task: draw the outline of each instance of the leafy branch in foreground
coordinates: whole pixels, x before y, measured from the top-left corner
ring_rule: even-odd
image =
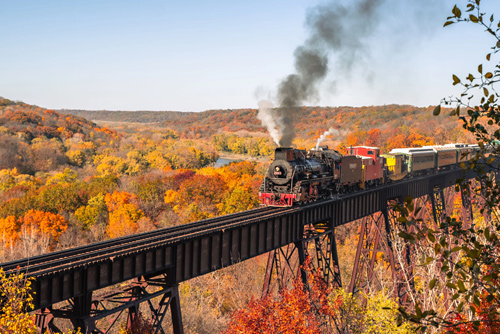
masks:
[[[407,198],[404,204],[394,208],[402,214],[400,221],[408,228],[413,226],[415,232],[409,233],[401,231],[398,235],[411,244],[429,250],[420,257],[419,266],[423,267],[438,263],[439,270],[435,272],[433,277],[427,277],[426,285],[429,290],[442,289],[441,300],[444,306],[448,303],[450,307],[438,309],[433,308],[423,309],[418,301],[412,311],[400,309],[403,317],[420,325],[421,331],[426,331],[433,327],[461,333],[461,330],[470,329],[485,331],[493,328],[500,319],[498,308],[500,304],[500,226],[497,220],[483,221],[469,227],[454,217],[447,217],[445,221],[433,228],[427,226],[422,219],[411,219],[420,208],[414,206],[411,198]]]
[[[460,179],[456,181],[456,190],[463,189],[466,195],[474,198],[474,202],[479,208],[476,217],[483,213],[484,219],[477,219],[470,223],[460,220],[454,216],[449,216],[438,225],[431,228],[421,220],[412,218],[417,210],[410,198],[395,209],[402,214],[400,221],[407,227],[414,226],[413,233],[400,232],[400,236],[413,245],[418,245],[427,249],[426,255],[421,257],[420,266],[438,265],[439,269],[433,277],[427,277],[427,286],[429,290],[442,288],[443,292],[440,297],[442,304],[448,306],[440,309],[432,308],[424,308],[418,303],[410,310],[401,310],[401,316],[419,324],[421,330],[445,331],[453,333],[480,332],[496,332],[500,321],[500,225],[498,207],[500,203],[500,189],[495,176],[499,171],[497,158],[500,154],[500,109],[498,103],[499,95],[494,85],[500,81],[500,67],[497,56],[500,49],[500,21],[495,19],[493,14],[488,14],[481,9],[481,0],[466,0],[465,11],[455,5],[444,26],[460,23],[472,24],[481,28],[492,37],[493,42],[485,56],[486,63],[477,65],[477,73],[469,73],[464,79],[456,75],[452,76],[454,86],[461,86],[463,90],[460,96],[443,99],[440,104],[453,107],[451,114],[461,120],[463,128],[476,137],[478,148],[470,153],[469,161],[461,164],[463,171],[472,171],[476,174],[475,180]],[[434,115],[439,115],[442,107],[438,105],[434,110]]]

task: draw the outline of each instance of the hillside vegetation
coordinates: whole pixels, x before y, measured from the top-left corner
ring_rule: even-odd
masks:
[[[414,146],[425,144],[454,142],[471,140],[455,118],[450,118],[444,113],[437,118],[432,115],[432,107],[423,108],[406,105],[386,105],[384,106],[354,107],[302,107],[295,111],[296,115],[295,128],[297,136],[294,142],[297,147],[310,148],[323,133],[331,128],[337,130],[335,136],[330,136],[325,143],[335,146],[341,146],[363,144],[381,146],[385,151],[395,147]],[[148,124],[153,124],[170,129],[177,132],[182,139],[212,139],[214,135],[231,133],[241,137],[261,137],[268,138],[266,130],[257,118],[258,109],[235,109],[233,110],[210,110],[196,113],[192,112],[108,111],[64,110],[62,111],[96,121],[129,122]]]

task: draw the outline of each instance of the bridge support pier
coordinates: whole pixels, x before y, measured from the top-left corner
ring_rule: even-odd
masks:
[[[354,293],[362,289],[366,288],[371,281],[374,273],[374,266],[377,254],[380,250],[380,243],[382,231],[384,228],[384,216],[380,212],[362,219],[357,248],[354,263],[353,269],[348,292]],[[364,275],[365,265],[366,267],[366,281],[364,286],[361,286],[362,277]]]
[[[429,195],[431,199],[432,209],[434,221],[439,225],[440,223],[445,225],[446,221],[446,202],[443,189],[437,188],[439,189],[436,189],[430,194]]]
[[[70,320],[74,329],[79,328],[82,333],[108,333],[123,313],[126,312],[127,325],[129,329],[139,317],[141,304],[147,306],[144,319],[151,317],[149,324],[154,333],[165,333],[162,324],[169,307],[171,314],[171,320],[174,334],[183,334],[183,329],[178,288],[177,284],[173,285],[169,283],[170,279],[165,275],[157,277],[147,278],[142,277],[133,281],[126,287],[108,290],[106,294],[95,296],[90,293],[84,296],[73,298],[68,305],[59,309],[44,309],[37,311],[35,321],[38,328],[38,333],[56,333],[61,331],[53,321],[58,318]]]
[[[305,271],[301,269],[307,257],[310,257],[312,266],[321,270],[325,282],[339,287],[342,285],[334,230],[332,220],[314,224],[305,225],[303,233],[304,238],[301,240],[270,252],[269,253],[268,261],[262,295],[264,297],[273,291],[278,291],[287,286],[289,282],[300,276],[303,283],[307,285],[307,276]]]
[[[414,289],[413,267],[410,244],[394,237],[394,233],[397,233],[399,222],[397,221],[398,215],[396,211],[392,208],[391,203],[388,203],[388,208],[380,212],[375,213],[362,219],[358,242],[349,289],[349,293],[356,293],[364,289],[367,294],[374,283],[379,290],[386,285],[393,284],[393,290],[394,296],[398,301],[401,306],[406,305],[411,301],[407,298]],[[384,264],[384,260],[389,266],[377,273],[374,265],[378,262]],[[391,278],[383,276],[390,267]],[[380,258],[380,254],[384,254],[384,258]],[[399,226],[399,228],[407,229],[405,227]]]
[[[58,332],[63,332],[53,324],[53,321],[54,317],[49,308],[45,308],[43,309],[37,310],[35,313],[35,324],[37,328],[37,334],[44,334],[47,332],[51,333]]]

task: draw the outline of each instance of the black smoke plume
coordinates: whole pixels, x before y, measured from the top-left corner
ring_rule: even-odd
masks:
[[[383,0],[360,0],[350,2],[349,6],[342,6],[333,2],[318,6],[309,10],[307,14],[306,24],[310,32],[308,39],[294,51],[295,63],[295,73],[289,75],[279,84],[277,93],[278,103],[280,107],[278,124],[281,137],[279,144],[283,146],[291,146],[295,133],[294,124],[297,111],[304,103],[316,101],[319,97],[318,86],[329,72],[329,58],[335,54],[335,64],[341,74],[345,75],[356,61],[363,56],[365,41],[373,30],[378,20],[378,10]]]

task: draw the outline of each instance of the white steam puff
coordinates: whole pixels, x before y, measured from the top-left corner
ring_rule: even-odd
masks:
[[[340,132],[337,130],[333,128],[330,128],[330,129],[323,133],[318,139],[316,146],[316,150],[320,149],[319,148],[320,143],[324,140],[325,140],[327,136],[332,135],[340,135]]]
[[[280,137],[280,133],[277,128],[277,124],[273,114],[273,105],[270,101],[266,100],[262,100],[258,102],[259,110],[257,114],[257,117],[267,129],[273,140],[279,146]]]

